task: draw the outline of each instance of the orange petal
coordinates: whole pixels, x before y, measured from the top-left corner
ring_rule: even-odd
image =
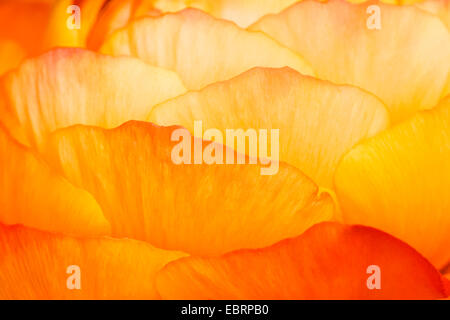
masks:
[[[190,92],[155,107],[148,119],[160,125],[181,125],[187,128],[193,133],[194,121],[202,119],[204,128],[218,128],[225,137],[226,128],[280,129],[280,159],[297,167],[321,186],[332,188],[332,180],[338,160],[357,142],[387,128],[389,120],[385,107],[377,98],[357,88],[346,86],[338,86],[327,82],[304,76],[289,68],[277,69],[255,68],[228,81],[213,84],[198,92]],[[228,146],[236,149],[234,140]]]
[[[154,248],[147,244],[133,240],[97,239],[79,239],[56,235],[21,227],[7,227],[0,224],[0,292],[0,299],[155,299],[159,298],[154,282],[156,274],[167,263],[183,256],[181,253],[166,251]],[[79,278],[80,289],[73,288],[78,284]]]
[[[28,54],[37,54],[42,48],[42,44],[44,36],[44,31],[47,25],[51,9],[50,4],[42,2],[28,2],[13,0],[4,0],[0,2],[0,37],[1,41],[9,40],[15,42],[20,46],[23,47]]]
[[[424,111],[413,118],[357,146],[344,157],[336,172],[335,182],[337,194],[343,210],[344,222],[368,225],[385,231],[407,242],[428,258],[437,266],[441,266],[450,260],[450,231],[450,196],[450,97],[432,111]]]
[[[300,56],[281,46],[273,40],[260,33],[251,32],[240,29],[234,23],[215,19],[196,9],[187,9],[177,13],[151,18],[144,18],[130,24],[125,28],[113,33],[102,46],[101,51],[109,54],[135,56],[153,65],[176,71],[189,89],[199,89],[211,83],[231,78],[255,66],[278,67],[288,66],[310,76],[313,72],[310,67]]]
[[[84,190],[75,187],[54,172],[32,151],[18,144],[9,137],[0,126],[0,191],[0,222],[8,224],[22,224],[28,226],[50,231],[55,231],[79,235],[87,235],[106,234],[110,233],[110,225],[105,219],[100,208],[92,196]]]
[[[265,15],[272,13],[277,13],[297,2],[299,0],[217,0],[213,1],[207,0],[174,0],[170,1],[164,0],[155,1],[155,7],[156,7],[164,12],[172,12],[181,10],[188,7],[201,9],[215,17],[228,20],[235,22],[239,26],[245,28]]]
[[[1,120],[15,138],[24,144],[41,147],[49,133],[57,129],[75,124],[95,125],[105,127],[115,127],[131,119],[144,119],[153,105],[185,92],[185,88],[176,74],[170,71],[149,66],[143,62],[133,58],[115,58],[80,49],[56,49],[36,58],[28,60],[17,69],[0,80],[0,104]]]
[[[384,101],[390,110],[394,122],[404,119],[419,110],[428,109],[436,105],[441,98],[450,93],[450,40],[449,31],[440,19],[412,6],[394,6],[379,3],[381,30],[373,29],[376,13],[367,13],[368,4],[354,5],[341,0],[331,0],[325,4],[312,1],[303,1],[287,9],[278,15],[266,16],[250,29],[263,31],[291,49],[303,55],[316,71],[319,77],[338,83],[353,84],[374,93]]]
[[[358,299],[431,299],[446,297],[443,281],[438,271],[412,248],[389,235],[371,228],[360,226],[348,226],[329,222],[315,225],[302,235],[294,239],[285,240],[268,248],[256,250],[245,250],[234,252],[218,258],[185,258],[169,264],[158,274],[156,281],[158,291],[164,299]],[[376,284],[377,274],[380,280],[380,289],[369,289],[369,285]]]
[[[15,42],[7,40],[0,40],[0,75],[4,74],[5,72],[10,70],[18,66],[22,60],[26,57],[27,53],[25,51],[22,46]]]
[[[107,1],[105,0],[60,0],[55,2],[49,18],[44,45],[45,49],[49,49],[57,47],[86,47],[87,38],[93,26],[102,7]],[[79,27],[76,26],[76,16],[78,13],[71,7],[76,6],[79,8]]]
[[[126,26],[131,21],[139,17],[159,15],[160,11],[154,8],[153,0],[111,0],[106,4],[104,9],[100,12],[96,22],[92,28],[92,29],[87,40],[87,44],[89,48],[97,50],[105,40],[111,34],[115,31]]]
[[[331,219],[333,207],[330,197],[325,194],[318,194],[318,188],[298,170],[283,163],[279,164],[278,174],[261,176],[261,164],[239,164],[193,164],[197,153],[192,152],[188,157],[192,164],[175,164],[170,156],[179,140],[171,141],[172,134],[180,133],[181,127],[159,127],[148,123],[132,121],[116,129],[106,130],[100,128],[77,126],[61,130],[52,135],[48,148],[47,157],[69,180],[92,193],[101,206],[113,229],[113,234],[147,241],[160,248],[185,251],[190,253],[214,255],[241,248],[255,248],[270,245],[286,237],[298,235],[315,223]],[[181,129],[189,146],[184,152],[191,152],[194,143],[187,129]],[[226,156],[222,145],[215,145]],[[203,148],[210,144],[205,142]],[[196,144],[202,141],[197,139]]]

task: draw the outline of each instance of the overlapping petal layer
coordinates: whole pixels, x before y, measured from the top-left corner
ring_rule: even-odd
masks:
[[[48,22],[43,46],[46,49],[50,49],[56,47],[85,47],[87,42],[87,38],[90,33],[100,11],[103,6],[107,1],[105,0],[59,0],[54,2]]]
[[[180,12],[156,17],[143,18],[129,24],[126,28],[119,30],[111,35],[102,46],[101,52],[114,55],[120,55],[135,56],[153,65],[176,71],[179,75],[188,89],[199,89],[211,83],[229,79],[255,66],[272,67],[281,67],[288,66],[304,74],[310,75],[314,72],[301,57],[261,33],[244,31],[231,22],[215,19],[197,9],[187,9]]]
[[[94,125],[111,128],[133,119],[139,120],[145,118],[153,105],[185,92],[185,88],[176,74],[170,71],[150,66],[137,59],[124,57],[115,58],[80,49],[55,49],[39,57],[27,60],[20,68],[4,76],[0,81],[0,105],[1,121],[16,139],[27,145],[41,147],[49,133],[57,129],[75,124]]]
[[[172,156],[178,141],[171,141],[172,135],[181,132],[179,127],[159,127],[148,123],[132,121],[116,129],[108,130],[92,127],[77,126],[61,130],[52,135],[51,142],[48,147],[47,158],[73,183],[88,190],[98,201],[111,225],[114,235],[131,237],[148,241],[160,248],[179,250],[191,253],[213,255],[241,248],[257,248],[272,244],[286,237],[298,235],[315,223],[330,219],[333,212],[333,205],[328,194],[318,194],[318,187],[293,167],[280,163],[278,173],[272,176],[261,175],[260,164],[235,164],[195,164],[197,153],[192,151],[201,140],[197,139],[195,143],[186,129],[182,129],[189,147],[185,151],[191,164],[175,164]],[[203,142],[203,150],[211,147],[209,142]],[[213,145],[219,150],[226,154],[221,145]]]
[[[341,0],[331,0],[326,3],[321,3],[314,1],[302,1],[279,14],[265,17],[251,27],[251,30],[261,30],[305,57],[310,63],[320,77],[338,83],[353,84],[374,93],[384,101],[390,110],[394,122],[404,119],[419,110],[431,108],[443,97],[450,92],[450,38],[449,31],[438,17],[429,14],[412,6],[397,6],[378,3],[380,24],[380,29],[371,28],[376,24],[374,11],[367,12],[368,4],[351,4]]]
[[[102,234],[109,234],[110,227],[95,199],[87,191],[75,187],[54,171],[32,151],[20,145],[7,135],[7,134],[0,126],[0,222],[7,224],[20,224],[45,230],[55,231],[83,236]]]
[[[0,224],[0,291],[0,299],[159,299],[154,283],[156,273],[167,263],[183,256],[184,254],[154,248],[143,242],[125,239],[121,240],[109,239],[78,239],[41,232],[22,227],[7,227]],[[80,290],[70,290],[70,284],[76,284],[77,279],[70,276],[79,277]],[[71,266],[77,266],[78,270],[67,268]]]
[[[232,21],[241,27],[245,28],[267,14],[273,13],[277,13],[288,7],[299,0],[217,0],[213,1],[203,0],[177,0],[173,1],[159,0],[155,0],[155,6],[164,12],[172,11],[178,11],[188,7],[201,9],[215,17]]]
[[[440,17],[442,21],[444,21],[448,28],[450,28],[450,1],[446,0],[427,0],[425,1],[421,1],[416,3],[415,5],[419,8],[434,14]]]
[[[391,236],[371,228],[360,226],[347,226],[329,222],[316,225],[297,238],[286,240],[264,249],[237,251],[218,258],[184,258],[169,264],[161,271],[156,280],[157,289],[163,298],[170,299],[397,299],[429,299],[446,297],[444,279],[434,267],[412,248]],[[378,274],[380,282],[380,289],[369,289],[368,284],[374,284]]]
[[[297,167],[321,186],[331,188],[334,172],[340,157],[359,141],[387,128],[389,121],[388,114],[383,104],[375,97],[357,88],[349,86],[338,86],[327,82],[304,76],[289,68],[278,69],[256,68],[230,80],[213,84],[197,92],[190,92],[155,107],[149,117],[149,121],[162,125],[181,125],[187,128],[193,133],[194,121],[201,120],[204,130],[208,128],[218,128],[225,137],[226,130],[231,128],[254,129],[280,129],[280,160],[285,161]],[[234,139],[229,147],[236,148]]]
[[[0,0],[0,76],[0,136],[0,299],[184,298],[189,299],[341,299],[444,298],[450,295],[449,267],[450,257],[450,96],[430,112],[415,112],[431,108],[450,91],[450,65],[449,2],[445,0],[386,0],[379,2],[358,0],[302,1],[281,13],[295,0],[119,0]],[[194,120],[203,120],[203,129],[219,129],[225,137],[226,129],[280,129],[280,159],[275,176],[262,176],[262,158],[258,164],[205,164],[213,159],[241,156],[230,148],[196,138],[180,127],[161,127],[129,119],[148,120],[163,125],[183,125],[193,133]],[[350,226],[321,222],[333,219],[334,203],[318,186],[336,189],[342,222],[367,226]],[[69,290],[67,266],[81,266],[82,290]],[[70,28],[69,5],[81,6],[81,28]],[[369,290],[370,266],[380,267],[381,289]],[[20,64],[26,58],[58,46],[87,47],[113,56],[77,49],[56,49]],[[181,154],[174,133],[182,134],[186,147]],[[180,250],[200,257],[185,258],[160,268],[187,254],[168,250]],[[390,121],[406,121],[386,131]],[[143,240],[96,238],[105,235]],[[271,12],[247,30],[240,29]],[[192,164],[176,164],[175,158],[187,160]],[[313,74],[336,83],[310,78]],[[378,8],[380,25],[374,28]],[[435,268],[416,251],[426,256]],[[159,271],[157,288],[154,281]]]
[[[405,5],[414,5],[419,8],[429,12],[438,16],[444,21],[449,28],[450,26],[450,2],[447,0],[382,0],[380,1],[388,4]],[[367,2],[371,4],[376,2],[365,0],[347,0],[348,2],[357,3],[362,3]]]
[[[450,260],[450,214],[450,199],[449,195],[450,185],[450,96],[432,111],[424,111],[411,119],[357,146],[344,157],[336,172],[335,182],[338,198],[343,210],[344,222],[369,225],[385,231],[407,242],[428,258],[437,266],[442,266]]]
[[[268,14],[276,14],[296,3],[303,0],[217,0],[213,1],[207,0],[148,0],[154,3],[155,7],[164,12],[175,12],[187,8],[196,8],[206,12],[215,17],[232,21],[241,27],[245,28],[254,23],[259,19]],[[437,1],[446,2],[447,0],[381,0],[380,2],[400,5],[415,4],[422,5],[422,3]],[[366,3],[364,2],[374,3],[374,1],[362,0],[345,0],[351,3]],[[329,0],[315,0],[321,2],[326,2]]]
[[[154,0],[112,0],[107,3],[102,11],[100,12],[96,22],[91,31],[87,40],[88,47],[97,50],[109,35],[116,30],[126,26],[131,21],[140,17],[147,16],[159,15],[160,11],[154,7]]]

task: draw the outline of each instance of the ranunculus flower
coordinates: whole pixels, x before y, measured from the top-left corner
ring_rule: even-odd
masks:
[[[1,1],[0,7],[0,299],[441,299],[450,296],[450,95],[450,63],[449,6],[446,0],[409,1],[406,7],[393,1],[375,2],[334,0],[326,1],[231,0],[205,1],[126,0],[30,1]],[[254,130],[260,133],[279,129],[279,140],[266,139],[266,145],[240,148],[222,137],[228,129]],[[181,144],[173,135],[182,132],[187,148],[177,155],[185,162],[174,161],[174,152]],[[244,160],[244,164],[221,163],[219,155]],[[270,165],[276,163],[276,174],[260,174]],[[260,152],[264,148],[277,151],[278,157]],[[79,19],[80,28],[69,27],[72,19]],[[376,6],[379,16],[375,18],[368,6]],[[367,19],[380,19],[373,29]],[[214,161],[197,157],[212,153]],[[202,132],[195,129],[201,120]]]

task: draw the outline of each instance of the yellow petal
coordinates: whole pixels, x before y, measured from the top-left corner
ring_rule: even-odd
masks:
[[[316,71],[319,77],[338,83],[353,84],[374,93],[384,101],[391,112],[393,121],[397,122],[413,114],[417,111],[431,108],[437,104],[440,99],[450,93],[450,38],[449,31],[440,19],[412,6],[400,6],[377,4],[380,12],[380,30],[372,29],[376,24],[376,13],[367,13],[368,4],[355,5],[339,0],[331,0],[325,4],[312,1],[303,1],[287,9],[278,15],[266,16],[250,28],[263,31],[286,46],[303,55]]]
[[[57,47],[85,47],[89,33],[97,18],[97,16],[106,0],[59,0],[54,3],[48,23],[46,34],[44,41],[44,48],[49,49]]]
[[[237,251],[218,258],[207,258],[188,257],[168,264],[158,275],[156,281],[158,292],[166,299],[346,299],[433,299],[446,297],[443,278],[433,266],[409,246],[389,235],[371,228],[360,226],[347,226],[334,223],[322,223],[314,226],[297,238],[286,240],[264,249]],[[380,288],[369,289],[368,284],[376,284],[378,276]]]
[[[172,12],[181,10],[188,7],[200,9],[208,13],[217,18],[233,21],[239,26],[245,28],[265,15],[272,13],[277,13],[288,7],[299,0],[217,0],[213,1],[207,0],[174,0],[170,1],[164,0],[155,1],[155,7],[156,7],[164,12]]]
[[[449,261],[450,233],[450,199],[449,195],[450,185],[450,96],[438,107],[430,111],[424,111],[413,118],[357,146],[344,157],[337,170],[335,180],[338,198],[343,210],[344,222],[368,225],[385,231],[407,242],[423,254],[438,267]]]
[[[148,241],[157,247],[191,253],[213,255],[241,248],[262,247],[301,233],[315,223],[330,219],[333,212],[332,201],[327,194],[319,194],[317,186],[296,169],[280,162],[278,173],[271,175],[261,175],[261,164],[238,164],[194,164],[197,152],[191,152],[191,147],[195,148],[193,140],[186,129],[182,129],[189,146],[185,151],[191,164],[175,164],[172,154],[180,142],[171,140],[172,134],[180,133],[181,127],[159,127],[148,123],[131,121],[118,128],[109,130],[92,127],[77,126],[57,131],[52,135],[46,155],[48,160],[76,185],[85,188],[97,199],[112,227],[113,234]],[[203,142],[203,151],[211,142]],[[216,145],[226,155],[222,145]],[[202,140],[196,139],[196,145]]]
[[[255,68],[230,80],[213,84],[199,91],[190,92],[155,107],[150,115],[149,120],[160,125],[181,125],[194,132],[194,121],[201,120],[205,130],[211,128],[220,129],[224,137],[228,128],[256,129],[280,129],[280,159],[297,167],[321,186],[332,188],[332,180],[337,163],[343,154],[359,141],[387,128],[389,120],[385,107],[377,98],[357,88],[346,86],[338,86],[327,82],[304,76],[289,68],[277,69]],[[228,146],[237,150],[234,139]]]
[[[126,26],[131,21],[140,17],[159,15],[160,11],[154,8],[153,0],[110,0],[105,6],[99,14],[96,22],[92,28],[87,40],[87,46],[92,49],[97,50],[109,35],[115,31]]]
[[[192,9],[187,9],[180,12],[153,18],[144,18],[130,24],[125,28],[118,31],[108,38],[101,48],[101,52],[114,55],[124,55],[137,57],[150,64],[176,71],[179,75],[188,89],[199,89],[211,83],[229,79],[255,66],[274,67],[288,66],[310,76],[313,72],[310,67],[300,56],[281,46],[273,40],[260,33],[251,32],[240,29],[234,23],[215,19],[198,10]]]
[[[450,27],[450,2],[447,0],[427,0],[425,1],[416,3],[415,5],[419,8],[436,15],[440,17],[442,21],[446,24],[449,29]]]
[[[84,190],[75,187],[62,177],[57,174],[32,151],[20,145],[7,135],[0,126],[0,222],[8,224],[20,224],[45,230],[62,232],[67,234],[86,235],[109,234],[110,227],[97,203],[91,195]]]
[[[49,133],[57,129],[75,124],[95,125],[110,128],[132,119],[144,119],[154,105],[186,91],[176,74],[170,71],[152,67],[134,58],[115,58],[80,49],[55,49],[39,57],[28,60],[16,70],[4,76],[0,81],[0,111],[2,115],[1,121],[16,139],[27,145],[41,147]]]
[[[400,5],[408,5],[422,2],[423,0],[380,0],[380,2],[389,4]],[[375,1],[369,0],[344,0],[350,3],[368,3],[373,2]]]
[[[0,292],[0,299],[158,299],[160,295],[156,291],[154,282],[156,274],[167,263],[183,256],[181,253],[166,251],[154,248],[147,244],[133,240],[97,239],[80,239],[45,233],[22,227],[7,227],[0,224]]]

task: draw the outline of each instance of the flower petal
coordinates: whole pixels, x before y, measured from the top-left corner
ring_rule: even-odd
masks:
[[[183,256],[184,254],[156,249],[145,243],[132,240],[98,239],[78,239],[41,232],[22,227],[7,227],[0,224],[0,291],[0,299],[156,299],[160,297],[155,289],[154,281],[156,273],[167,263]],[[80,289],[69,289],[68,284],[72,275],[79,276],[80,284]],[[73,271],[70,266],[80,267],[77,271]]]
[[[303,55],[317,72],[319,77],[338,83],[353,84],[374,93],[384,101],[391,113],[394,122],[404,119],[419,110],[428,109],[436,105],[440,99],[450,93],[450,40],[449,31],[440,19],[412,6],[398,6],[379,3],[381,30],[369,29],[367,25],[371,23],[372,14],[367,13],[368,4],[355,5],[339,0],[331,0],[325,4],[312,1],[303,1],[287,9],[278,15],[264,17],[250,29],[263,31],[286,46]]]
[[[198,0],[194,1],[188,0],[176,0],[174,1],[158,0],[155,2],[155,6],[164,12],[172,11],[178,11],[188,7],[200,9],[208,13],[217,18],[233,21],[240,27],[245,28],[265,15],[272,13],[277,13],[288,7],[299,0],[217,0],[213,1],[207,0]]]
[[[422,1],[415,4],[416,6],[417,7],[440,17],[442,21],[446,24],[449,29],[450,27],[450,2],[447,0],[425,0],[427,1]]]
[[[86,47],[87,38],[94,24],[101,9],[108,0],[59,0],[54,3],[52,8],[44,41],[44,48],[49,49],[57,47]],[[67,11],[74,5],[79,6],[79,27],[76,27],[75,22],[75,15],[78,13],[74,11]]]
[[[156,281],[158,291],[164,299],[339,299],[427,299],[442,298],[446,296],[443,281],[438,271],[412,248],[389,235],[371,228],[360,226],[347,226],[328,222],[316,225],[297,238],[286,240],[267,248],[256,250],[245,250],[234,252],[218,258],[184,258],[169,264],[158,274]],[[368,279],[374,272],[369,266],[375,266],[379,268],[380,289],[368,289]]]
[[[160,11],[154,8],[154,0],[111,0],[106,4],[104,9],[100,12],[96,22],[92,28],[87,41],[88,48],[98,50],[107,37],[111,35],[115,31],[126,26],[127,24],[135,19],[146,16],[160,15]]]
[[[27,54],[23,48],[17,43],[12,41],[6,40],[0,40],[0,75],[1,75],[10,70],[18,66],[22,60],[26,57]]]
[[[160,125],[180,125],[189,129],[192,134],[195,120],[202,120],[204,128],[218,128],[224,135],[227,128],[280,129],[280,160],[296,166],[321,186],[332,188],[332,180],[337,163],[343,154],[359,141],[387,128],[389,120],[385,107],[377,98],[357,88],[346,86],[338,86],[327,82],[304,76],[289,68],[277,69],[255,68],[230,80],[213,84],[199,91],[190,92],[155,107],[150,114],[149,120]],[[235,148],[235,141],[228,147]]]
[[[21,65],[19,69],[4,76],[0,82],[0,111],[2,115],[1,121],[16,139],[26,145],[41,147],[49,133],[57,129],[75,124],[95,125],[109,128],[117,126],[131,119],[145,119],[153,105],[185,92],[185,88],[176,74],[170,71],[149,66],[135,58],[115,58],[80,49],[56,49],[36,58],[28,60]],[[98,89],[100,83],[102,88]]]
[[[403,5],[409,5],[425,1],[423,0],[380,0],[380,2],[388,4]],[[373,0],[344,0],[351,3],[368,3],[373,2]]]
[[[56,231],[70,234],[85,235],[110,234],[110,227],[94,198],[84,190],[76,188],[49,168],[47,164],[43,161],[32,151],[20,145],[7,135],[0,126],[0,222],[8,224],[22,224],[28,226],[50,231]]]
[[[125,28],[118,31],[108,38],[101,48],[101,52],[114,55],[124,55],[137,57],[150,64],[176,71],[180,76],[188,89],[199,89],[211,83],[231,78],[255,66],[278,67],[288,66],[310,76],[313,72],[310,67],[300,56],[281,46],[273,40],[260,33],[251,32],[240,29],[234,23],[215,19],[196,9],[187,9],[180,12],[152,18],[144,18],[131,23]]]
[[[0,1],[0,39],[3,41],[8,40],[16,42],[20,46],[29,54],[37,54],[42,48],[42,44],[46,27],[49,19],[51,8],[50,4],[41,2],[28,2],[13,0]]]
[[[108,130],[92,127],[77,126],[61,130],[53,134],[48,146],[47,157],[73,184],[84,188],[94,195],[112,226],[113,234],[148,241],[157,247],[197,254],[215,255],[240,248],[252,248],[266,246],[287,237],[298,235],[315,223],[330,219],[333,212],[333,204],[328,194],[318,194],[318,187],[293,167],[280,163],[278,172],[274,175],[261,175],[261,164],[249,164],[248,158],[245,164],[194,164],[197,153],[190,150],[194,143],[188,131],[179,127],[159,127],[148,123],[131,121],[115,129]],[[175,164],[172,155],[175,146],[181,144],[170,139],[176,129],[185,133],[189,149],[185,150],[191,164]],[[217,145],[226,156],[222,145]],[[196,144],[202,141],[197,139]]]
[[[430,111],[424,111],[411,119],[357,146],[344,157],[336,172],[335,182],[338,198],[343,210],[343,218],[345,222],[369,225],[385,231],[407,242],[428,258],[438,267],[449,261],[450,233],[450,199],[449,195],[450,185],[450,96],[441,105]]]

